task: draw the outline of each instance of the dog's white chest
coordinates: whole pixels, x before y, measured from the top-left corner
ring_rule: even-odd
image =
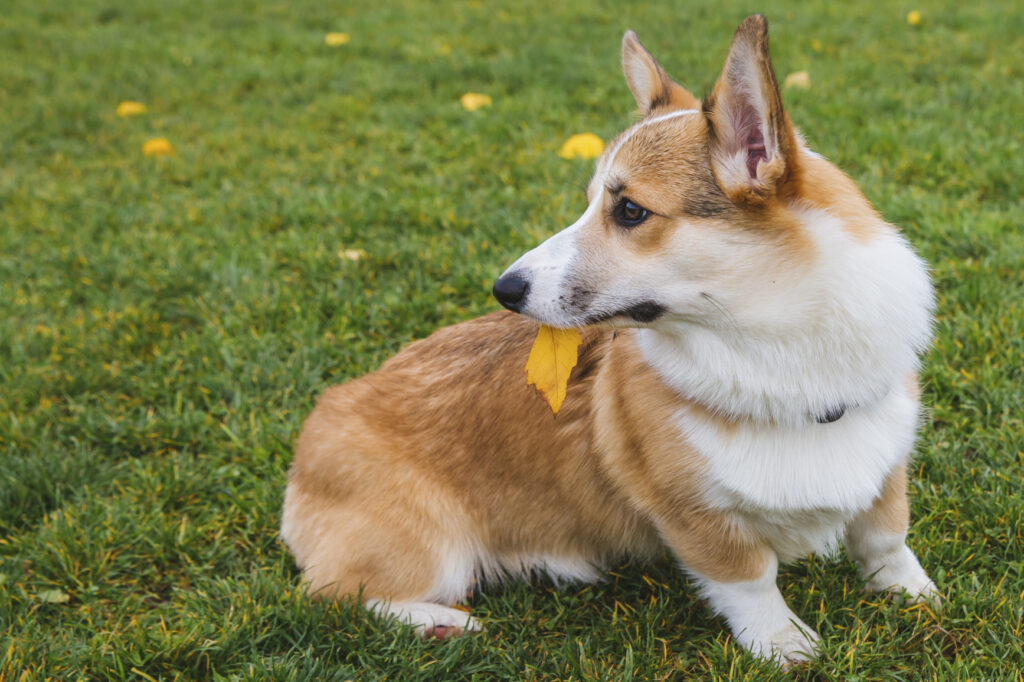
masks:
[[[887,475],[910,456],[915,438],[919,413],[918,405],[901,386],[873,405],[848,411],[841,419],[832,423],[787,427],[746,423],[725,434],[716,428],[715,423],[683,409],[677,417],[679,426],[688,442],[707,460],[711,485],[708,490],[708,501],[716,507],[752,511],[791,513],[807,511],[832,511],[849,516],[869,507],[879,493]]]

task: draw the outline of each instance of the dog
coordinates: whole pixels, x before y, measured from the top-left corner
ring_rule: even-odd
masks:
[[[739,643],[755,655],[787,665],[813,657],[819,636],[786,605],[776,583],[778,564],[845,545],[872,590],[890,590],[937,603],[937,589],[905,542],[909,523],[906,475],[921,412],[916,373],[931,339],[934,296],[926,265],[895,227],[885,222],[849,178],[807,145],[785,112],[769,56],[766,19],[755,14],[737,28],[722,73],[709,96],[700,101],[670,77],[630,30],[621,43],[624,74],[642,116],[604,149],[587,190],[588,207],[577,221],[516,260],[497,280],[492,291],[505,310],[444,329],[405,348],[375,372],[326,391],[302,427],[285,494],[281,532],[314,596],[332,598],[360,595],[368,609],[414,626],[425,637],[445,637],[480,629],[479,621],[452,606],[478,583],[542,571],[556,580],[599,580],[602,567],[625,556],[652,558],[668,548]],[[523,367],[539,325],[582,328],[579,358],[556,418],[526,380]]]

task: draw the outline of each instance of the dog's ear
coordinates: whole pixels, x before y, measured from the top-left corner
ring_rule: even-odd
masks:
[[[669,107],[677,109],[699,109],[700,101],[680,85],[672,80],[642,44],[631,29],[624,34],[622,44],[622,63],[626,81],[641,111],[645,114],[653,109],[660,107]]]
[[[727,195],[735,201],[758,204],[776,193],[793,169],[795,145],[795,135],[791,124],[783,109],[781,98],[769,56],[767,22],[761,14],[746,17],[737,29],[723,71],[710,96],[705,99],[703,108],[710,124],[710,147],[712,167],[720,185]]]

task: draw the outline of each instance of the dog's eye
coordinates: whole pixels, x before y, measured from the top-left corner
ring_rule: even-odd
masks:
[[[614,216],[619,225],[626,227],[633,227],[638,225],[645,221],[650,214],[648,210],[627,199],[623,199],[616,207],[614,212]]]

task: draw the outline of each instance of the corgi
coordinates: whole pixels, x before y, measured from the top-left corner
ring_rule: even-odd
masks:
[[[515,261],[494,284],[493,293],[505,310],[447,328],[410,345],[375,372],[326,391],[302,427],[285,493],[281,533],[314,596],[332,598],[360,595],[368,609],[414,626],[425,637],[446,637],[481,629],[477,619],[452,606],[479,582],[544,571],[556,580],[597,581],[608,562],[671,551],[714,612],[723,617],[738,642],[755,655],[789,665],[813,657],[819,636],[788,607],[776,583],[778,565],[815,553],[830,554],[843,542],[872,590],[905,592],[917,600],[938,601],[936,588],[908,546],[907,469],[922,412],[916,375],[932,334],[934,297],[927,266],[895,228],[883,220],[848,177],[807,145],[785,112],[769,56],[766,20],[758,14],[744,20],[735,33],[722,73],[709,96],[700,101],[668,76],[631,31],[621,43],[625,78],[642,116],[606,147],[587,190],[587,207],[578,220]],[[582,328],[579,358],[557,417],[526,381],[523,367],[539,325]]]

